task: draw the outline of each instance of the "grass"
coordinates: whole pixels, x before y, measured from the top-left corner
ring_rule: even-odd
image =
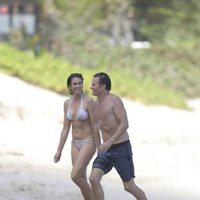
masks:
[[[69,74],[74,72],[78,72],[83,74],[84,78],[84,89],[87,94],[91,95],[90,87],[93,74],[97,72],[102,71],[107,72],[111,76],[112,82],[112,92],[116,93],[122,97],[130,99],[148,104],[159,104],[166,105],[177,108],[187,108],[186,102],[184,97],[180,94],[174,91],[168,87],[164,85],[159,85],[153,78],[142,71],[141,76],[136,73],[135,74],[128,68],[122,68],[115,66],[108,68],[107,65],[95,67],[91,67],[75,65],[63,58],[54,57],[54,56],[48,53],[44,52],[39,56],[37,57],[34,56],[33,52],[23,52],[5,44],[0,43],[0,53],[1,57],[0,62],[0,71],[11,75],[19,77],[24,80],[28,82],[41,87],[46,88],[61,94],[67,94],[66,85],[66,79]]]

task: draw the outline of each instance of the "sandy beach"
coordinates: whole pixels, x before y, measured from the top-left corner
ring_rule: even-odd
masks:
[[[79,190],[75,184],[70,180],[71,163],[70,150],[71,142],[71,138],[69,137],[65,146],[60,163],[53,163],[53,157],[56,150],[62,127],[63,113],[63,102],[67,97],[55,93],[29,84],[17,78],[8,76],[0,73],[0,200],[81,200],[82,198]],[[125,99],[122,99],[127,110],[129,121],[129,134],[133,149],[133,157],[135,165],[136,178],[135,181],[145,192],[149,200],[200,200],[200,188],[199,183],[200,175],[199,171],[200,165],[200,99],[187,101],[192,109],[191,111],[173,109],[166,106],[148,106]],[[105,190],[106,200],[129,200],[134,198],[123,190],[122,184],[116,172],[114,170],[103,178],[102,184]],[[91,168],[91,163],[88,168],[88,174]]]

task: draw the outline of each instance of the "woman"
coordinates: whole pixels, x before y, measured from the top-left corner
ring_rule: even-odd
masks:
[[[71,152],[72,164],[73,168],[71,174],[71,178],[80,189],[83,196],[85,200],[95,200],[94,195],[90,186],[87,180],[86,173],[88,165],[96,150],[96,144],[98,143],[99,145],[100,137],[98,131],[98,129],[95,124],[94,115],[94,103],[92,98],[88,97],[83,94],[83,79],[82,75],[77,73],[73,73],[68,77],[67,81],[67,85],[69,92],[72,96],[72,97],[64,102],[64,117],[63,126],[57,151],[54,157],[54,162],[58,162],[60,160],[61,154],[67,138],[71,125],[72,127],[72,139]],[[95,142],[96,137],[97,135],[97,143]]]

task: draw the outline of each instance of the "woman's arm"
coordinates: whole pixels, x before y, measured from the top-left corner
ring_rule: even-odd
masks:
[[[60,137],[59,144],[58,143],[57,151],[54,157],[54,162],[58,162],[60,159],[62,152],[63,149],[66,141],[67,139],[71,124],[71,120],[70,122],[66,117],[66,114],[68,106],[68,101],[65,101],[64,106],[64,113],[63,126]]]

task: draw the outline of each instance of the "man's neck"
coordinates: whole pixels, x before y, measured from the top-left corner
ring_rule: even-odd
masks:
[[[103,92],[99,97],[98,95],[99,102],[101,102],[110,94],[109,91],[107,91]]]

